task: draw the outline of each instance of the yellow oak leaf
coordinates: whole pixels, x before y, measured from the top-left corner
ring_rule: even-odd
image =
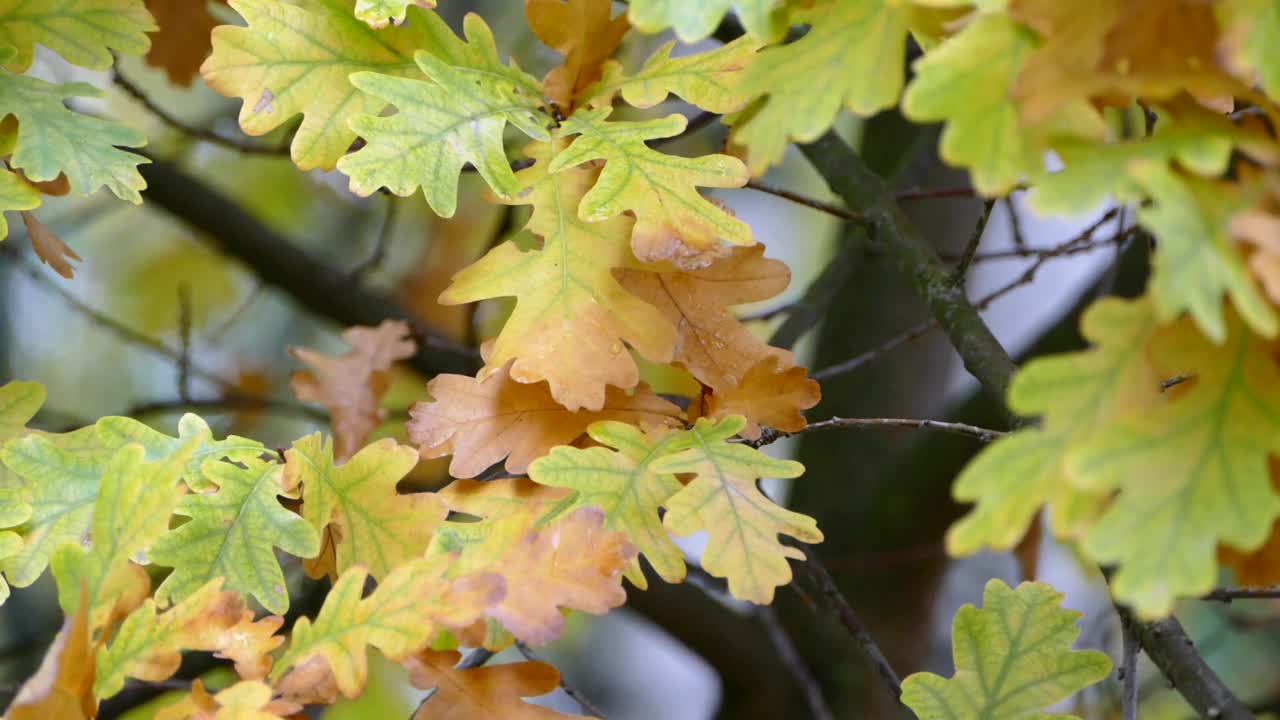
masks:
[[[1111,585],[1113,594],[1145,619],[1167,616],[1178,597],[1201,595],[1211,589],[1217,577],[1216,549],[1221,543],[1249,553],[1263,545],[1280,510],[1280,502],[1268,474],[1268,454],[1280,452],[1280,373],[1269,345],[1247,331],[1236,312],[1228,312],[1226,337],[1220,346],[1201,335],[1190,317],[1156,331],[1147,348],[1150,361],[1163,377],[1186,376],[1195,378],[1171,388],[1163,405],[1109,424],[1068,459],[1068,472],[1076,486],[1093,491],[1116,491],[1115,499],[1084,536],[1082,548],[1095,561],[1116,566]]]
[[[751,368],[770,356],[780,357],[779,369],[794,365],[793,355],[788,351],[768,346],[743,325],[730,310],[730,306],[768,299],[782,292],[790,284],[790,272],[785,263],[763,258],[765,247],[757,245],[749,248],[736,248],[728,255],[704,267],[683,270],[671,268],[624,269],[616,273],[618,280],[627,291],[657,308],[671,325],[679,329],[676,360],[704,384],[718,390],[726,390],[737,385]]]
[[[738,91],[756,101],[731,122],[734,128],[730,143],[746,148],[751,173],[757,176],[780,162],[789,142],[810,142],[829,130],[842,108],[866,116],[896,105],[905,79],[906,42],[911,5],[893,0],[823,0],[802,15],[811,26],[807,34],[795,42],[762,50],[746,70]]]
[[[612,0],[526,0],[526,15],[529,27],[542,42],[560,52],[564,57],[562,64],[551,70],[543,80],[545,95],[567,114],[575,105],[575,100],[582,91],[600,78],[602,65],[612,56],[630,27],[625,14],[612,18]]]
[[[94,70],[105,70],[111,67],[113,60],[112,51],[136,56],[144,53],[149,45],[146,33],[155,30],[155,25],[142,0],[44,0],[38,3],[27,0],[0,0],[0,48],[11,46],[14,54],[0,61],[0,65],[14,72],[25,72],[32,64],[35,44],[43,45],[70,63]]]
[[[1267,0],[1227,0],[1213,5],[1221,30],[1218,49],[1226,65],[1249,85],[1254,85],[1254,77],[1271,97],[1280,96],[1280,15],[1280,8]]]
[[[411,720],[465,719],[472,720],[552,720],[583,717],[566,715],[546,708],[524,702],[521,698],[542,696],[553,691],[559,686],[559,673],[553,666],[540,662],[521,662],[464,669],[456,669],[461,656],[459,652],[423,650],[403,662],[409,671],[410,682],[419,689],[434,691],[415,713]]]
[[[665,527],[682,536],[705,530],[710,537],[701,559],[704,569],[713,576],[728,578],[730,592],[736,597],[761,604],[771,603],[775,588],[791,581],[792,575],[787,558],[804,559],[801,549],[781,544],[776,537],[782,533],[809,544],[824,539],[813,518],[780,507],[759,490],[757,483],[762,477],[797,478],[805,471],[799,462],[774,459],[747,445],[725,442],[743,430],[746,421],[739,415],[717,421],[699,419],[693,428],[674,438],[666,454],[650,466],[655,473],[694,474],[694,479],[666,502]]]
[[[308,564],[308,572],[317,577],[326,574],[336,577],[356,565],[364,566],[375,579],[384,578],[397,567],[421,556],[430,541],[435,526],[444,519],[447,511],[442,501],[433,493],[398,494],[396,485],[417,464],[418,454],[412,447],[400,445],[389,438],[368,445],[343,464],[335,464],[332,446],[317,433],[297,441],[287,452],[283,486],[288,492],[301,486],[304,518],[321,536],[322,549],[319,559]]]
[[[517,638],[529,644],[542,645],[558,638],[563,630],[562,606],[600,615],[624,603],[627,595],[621,586],[622,573],[638,552],[622,534],[604,528],[605,514],[597,507],[583,507],[548,521],[541,505],[527,505],[472,523],[447,522],[439,526],[431,554],[461,553],[452,573],[498,573],[505,578],[509,593],[484,614],[499,622]]]
[[[612,108],[581,109],[560,125],[562,134],[577,136],[569,147],[555,156],[548,169],[553,174],[597,159],[605,162],[595,186],[582,197],[577,211],[582,220],[596,224],[629,211],[637,218],[632,233],[632,246],[638,259],[647,262],[669,259],[669,248],[675,240],[698,249],[710,248],[721,240],[742,246],[755,243],[749,226],[698,193],[697,187],[735,188],[744,186],[750,177],[745,166],[736,158],[720,154],[689,158],[666,154],[647,145],[645,141],[676,136],[688,126],[686,117],[676,114],[660,119],[641,121],[608,121]]]
[[[222,579],[215,578],[181,602],[160,613],[154,600],[149,599],[127,616],[107,645],[97,653],[94,692],[98,698],[107,698],[119,692],[129,677],[149,682],[167,681],[178,669],[183,651],[206,651],[235,661],[238,675],[246,679],[264,678],[271,666],[270,653],[284,641],[283,637],[274,635],[284,619],[272,615],[255,624],[252,611],[248,610],[239,593],[222,590]]]
[[[1258,549],[1245,553],[1228,546],[1219,545],[1218,558],[1220,564],[1233,570],[1236,583],[1243,586],[1266,586],[1280,583],[1280,523],[1273,523],[1270,534],[1264,544]],[[1274,455],[1268,458],[1268,467],[1273,490],[1280,490],[1280,461]]]
[[[744,416],[748,421],[741,435],[749,439],[759,439],[762,425],[785,432],[799,432],[808,424],[800,411],[814,407],[821,400],[821,391],[817,382],[808,377],[806,369],[798,366],[784,367],[784,358],[778,354],[771,354],[764,357],[746,372],[735,386],[713,391],[708,398],[706,416],[715,419],[736,415]]]
[[[453,455],[449,470],[454,477],[471,478],[505,458],[505,468],[512,473],[523,473],[532,461],[546,454],[552,447],[568,444],[583,434],[591,423],[603,420],[618,420],[645,426],[678,426],[682,414],[679,408],[660,397],[642,383],[631,393],[612,387],[607,388],[604,404],[599,411],[583,410],[571,413],[556,402],[546,382],[520,383],[511,379],[506,367],[482,381],[459,375],[439,375],[428,383],[427,390],[434,401],[416,403],[410,410],[411,419],[407,426],[409,438],[419,445],[424,459]]]
[[[270,0],[231,0],[230,5],[244,18],[248,26],[220,26],[212,31],[212,54],[201,67],[202,76],[218,92],[244,100],[239,120],[241,128],[250,135],[264,135],[302,113],[303,119],[292,142],[291,156],[300,169],[332,169],[357,136],[347,122],[359,114],[377,114],[387,107],[387,101],[356,90],[348,79],[355,72],[375,71],[392,76],[418,78],[423,76],[412,60],[416,49],[442,54],[456,54],[459,41],[436,14],[410,8],[410,23],[376,32],[353,15],[353,0],[300,0],[294,4]]]
[[[4,716],[8,720],[91,720],[97,716],[97,704],[93,691],[95,665],[93,660],[98,644],[93,641],[89,621],[89,605],[82,597],[74,612],[67,615],[62,628],[45,654],[38,670],[21,686]]]
[[[517,297],[516,307],[497,338],[478,379],[482,381],[514,362],[507,371],[515,381],[526,383],[547,381],[554,399],[569,411],[603,409],[607,385],[629,389],[639,382],[639,370],[624,345],[625,341],[651,362],[670,362],[676,339],[675,328],[657,309],[626,291],[614,278],[613,269],[635,264],[629,245],[632,220],[621,216],[595,224],[582,221],[576,209],[596,178],[588,168],[570,168],[551,174],[545,169],[557,152],[552,145],[534,145],[535,165],[520,172],[520,184],[527,188],[516,202],[535,206],[527,228],[544,239],[542,249],[525,252],[507,241],[458,274],[440,299],[443,304],[459,304],[499,297]]]
[[[692,43],[705,38],[712,33],[732,6],[748,32],[765,40],[778,40],[787,28],[787,6],[782,0],[701,0],[697,3],[678,0],[633,0],[629,7],[631,21],[640,31],[653,34],[671,27],[682,42]]]
[[[352,349],[342,356],[332,357],[307,348],[293,346],[289,350],[291,355],[312,369],[294,372],[290,379],[291,388],[300,401],[321,403],[329,410],[335,443],[335,455],[340,462],[352,456],[385,418],[385,411],[378,406],[389,385],[391,367],[395,361],[412,357],[417,352],[408,323],[398,320],[386,320],[377,327],[353,327],[343,331],[343,337]]]
[[[383,580],[369,596],[361,597],[368,574],[362,567],[351,567],[336,581],[314,621],[304,617],[297,622],[284,653],[279,658],[270,678],[288,684],[287,674],[294,668],[306,670],[309,680],[315,680],[316,666],[306,664],[317,657],[328,666],[335,688],[345,697],[356,697],[363,689],[367,679],[367,647],[375,647],[390,660],[398,661],[421,649],[442,629],[462,628],[476,620],[506,592],[502,577],[490,574],[473,574],[450,580],[444,576],[453,559],[448,554],[429,559],[418,559],[400,566]]]
[[[145,0],[145,4],[159,28],[150,34],[151,46],[146,55],[147,64],[163,69],[171,83],[183,86],[190,86],[211,49],[210,33],[218,24],[208,10],[209,0]],[[227,0],[216,0],[223,4]]]
[[[2,213],[6,211],[25,211],[34,209],[41,204],[41,193],[17,173],[11,171],[4,167],[0,167],[0,241],[8,236],[8,223]]]
[[[756,58],[756,52],[763,44],[751,36],[744,36],[719,48],[673,58],[671,54],[675,41],[668,42],[653,52],[635,74],[626,74],[621,63],[612,61],[605,64],[600,82],[587,90],[588,103],[598,106],[605,105],[619,92],[628,104],[641,108],[653,107],[664,101],[672,94],[705,111],[723,114],[741,110],[750,98],[741,88],[746,70]]]
[[[1073,486],[1067,473],[1067,462],[1072,453],[1097,435],[1109,432],[1110,423],[1129,414],[1143,413],[1163,403],[1158,372],[1147,360],[1145,346],[1158,326],[1150,299],[1131,301],[1109,298],[1094,303],[1083,316],[1081,334],[1094,346],[1087,351],[1031,359],[1016,375],[1008,393],[1009,408],[1020,415],[1041,417],[1040,426],[1021,429],[987,446],[956,478],[952,492],[958,501],[976,503],[972,510],[952,526],[945,537],[949,554],[969,555],[986,546],[1002,552],[1016,546],[1042,505],[1050,505],[1052,528],[1058,537],[1078,538],[1104,507],[1110,492],[1087,492]]]
[[[547,512],[570,494],[567,490],[545,486],[522,477],[488,480],[454,480],[438,494],[452,512],[465,514],[478,518],[497,518],[530,509]],[[459,525],[455,523],[453,527],[457,531]]]
[[[569,510],[592,505],[605,513],[605,528],[624,533],[658,575],[666,582],[681,582],[687,576],[683,552],[675,545],[662,523],[660,508],[685,486],[673,475],[655,472],[651,467],[653,461],[662,456],[677,435],[663,432],[648,433],[630,424],[619,422],[601,422],[590,426],[591,438],[605,447],[585,448],[559,447],[532,463],[529,469],[531,479],[540,485],[573,490]],[[648,583],[637,557],[630,562],[624,575],[636,588],[647,589]]]
[[[1243,242],[1253,250],[1248,259],[1248,266],[1273,305],[1280,305],[1280,178],[1273,174],[1263,176],[1261,181],[1265,189],[1254,206],[1236,213],[1230,220],[1231,233],[1238,240]]]

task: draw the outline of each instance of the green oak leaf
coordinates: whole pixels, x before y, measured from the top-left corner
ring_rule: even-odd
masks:
[[[748,32],[764,40],[778,40],[787,28],[787,11],[784,0],[700,0],[693,2],[686,0],[632,0],[629,6],[630,23],[643,32],[655,33],[671,27],[682,42],[692,43],[710,36],[732,6]]]
[[[468,15],[465,27],[468,43],[485,62],[458,66],[424,51],[415,55],[418,66],[429,81],[365,72],[353,74],[350,81],[367,95],[397,108],[395,116],[356,115],[350,122],[352,129],[367,140],[366,146],[338,161],[338,169],[349,176],[352,191],[366,196],[383,186],[404,197],[421,187],[429,204],[440,216],[451,217],[456,212],[458,176],[469,161],[497,194],[508,200],[520,189],[504,149],[503,132],[508,123],[535,140],[548,141],[550,119],[538,110],[543,101],[537,81],[514,68],[507,68],[499,63],[492,33],[477,15]]]
[[[1251,73],[1255,73],[1260,84],[1271,97],[1280,96],[1280,5],[1272,0],[1226,0],[1213,6],[1223,29],[1222,48],[1233,67],[1245,73],[1247,78],[1253,80]]]
[[[183,600],[215,578],[225,578],[225,588],[253,595],[270,613],[285,614],[290,604],[283,574],[273,551],[274,546],[296,557],[311,558],[320,550],[318,534],[303,518],[279,505],[278,496],[284,494],[282,483],[283,468],[277,463],[254,460],[246,462],[244,467],[220,460],[207,460],[203,466],[203,477],[218,488],[217,492],[186,495],[178,506],[177,513],[192,519],[162,536],[151,549],[150,558],[155,564],[173,567],[173,571],[156,590],[155,597],[161,603]]]
[[[158,29],[142,0],[0,0],[0,47],[11,46],[15,51],[0,64],[13,72],[23,72],[31,66],[35,44],[40,44],[56,52],[69,63],[95,70],[106,70],[113,64],[112,51],[136,56],[145,53],[151,45],[146,34]]]
[[[730,593],[739,598],[762,604],[771,602],[775,588],[791,581],[792,575],[787,558],[804,559],[801,549],[781,544],[776,537],[783,533],[805,543],[822,542],[823,536],[812,517],[787,510],[773,502],[756,486],[759,478],[795,478],[805,471],[799,462],[775,459],[747,445],[726,442],[745,428],[746,420],[737,414],[717,421],[701,417],[693,427],[671,440],[667,454],[653,461],[649,468],[655,473],[694,474],[694,479],[664,503],[667,511],[663,522],[668,529],[682,536],[705,530],[710,535],[700,562],[710,575],[728,578]]]
[[[244,100],[238,122],[247,134],[258,136],[276,129],[300,113],[304,116],[291,145],[291,158],[302,169],[331,169],[357,138],[348,121],[359,114],[376,114],[386,109],[386,102],[357,90],[348,79],[354,72],[371,71],[399,77],[422,77],[412,58],[415,50],[425,50],[439,57],[456,57],[465,53],[458,39],[439,16],[410,6],[405,24],[376,31],[354,15],[351,0],[298,0],[288,3],[277,0],[231,0],[231,5],[247,21],[247,27],[223,26],[212,31],[212,54],[200,69],[207,82],[221,93]]]
[[[136,166],[150,161],[120,147],[141,147],[147,143],[141,132],[119,124],[73,111],[64,104],[67,99],[78,97],[102,97],[104,93],[92,85],[85,83],[52,84],[35,78],[0,70],[0,114],[14,116],[18,122],[17,141],[9,164],[34,181],[52,181],[65,174],[72,190],[79,194],[89,194],[104,186],[119,197],[137,204],[141,203],[140,192],[146,185]]]
[[[656,106],[673,94],[705,111],[723,114],[741,110],[748,100],[741,87],[745,71],[757,57],[756,53],[762,43],[748,35],[715,49],[673,58],[670,53],[675,46],[675,41],[668,42],[653,52],[636,73],[627,75],[619,62],[611,61],[604,66],[601,80],[586,90],[587,104],[599,106],[605,104],[619,91],[627,103],[635,107],[646,108]]]
[[[1086,492],[1071,486],[1065,463],[1071,451],[1099,433],[1106,433],[1109,421],[1129,414],[1143,412],[1161,400],[1160,378],[1147,361],[1144,350],[1147,341],[1156,328],[1155,313],[1149,300],[1130,301],[1108,298],[1094,303],[1082,318],[1082,335],[1095,346],[1087,351],[1031,359],[1016,375],[1007,396],[1010,409],[1021,416],[1041,416],[1041,426],[1021,429],[991,444],[967,465],[955,481],[952,492],[957,501],[977,503],[973,509],[951,527],[946,536],[948,552],[954,555],[969,555],[984,547],[1007,551],[1021,540],[1034,514],[1046,503],[1050,505],[1053,530],[1060,537],[1077,537],[1101,510],[1109,494]]]
[[[684,116],[677,114],[654,120],[609,122],[610,108],[580,110],[561,124],[563,135],[578,135],[569,147],[555,156],[548,169],[553,173],[594,160],[605,160],[604,168],[594,186],[582,199],[577,211],[581,220],[598,223],[629,211],[637,218],[632,234],[632,246],[641,261],[662,260],[671,256],[670,240],[674,237],[695,248],[712,247],[719,239],[743,246],[755,243],[749,226],[699,194],[697,187],[732,188],[745,186],[750,174],[739,159],[719,154],[690,158],[668,155],[647,145],[645,141],[676,136],[688,125]]]
[[[1106,678],[1112,667],[1110,659],[1099,651],[1075,651],[1070,648],[1079,633],[1076,623],[1081,613],[1061,608],[1063,595],[1044,583],[1023,583],[1015,589],[994,578],[985,585],[982,609],[966,604],[955,614],[952,631],[955,674],[949,679],[930,673],[914,673],[902,682],[902,701],[922,720],[1065,720],[1071,716],[1046,714],[1045,709]]]
[[[1068,458],[1068,471],[1077,486],[1090,491],[1118,491],[1112,503],[1084,536],[1082,548],[1095,561],[1116,566],[1111,585],[1113,595],[1143,618],[1160,618],[1170,613],[1177,598],[1200,595],[1212,588],[1218,575],[1217,546],[1224,544],[1245,552],[1262,547],[1280,510],[1280,497],[1274,492],[1268,470],[1268,454],[1280,453],[1280,377],[1270,344],[1249,332],[1235,312],[1229,312],[1223,344],[1213,344],[1187,316],[1157,331],[1145,352],[1164,377],[1183,375],[1195,378],[1169,391],[1166,403],[1110,424]]]
[[[435,4],[434,0],[356,0],[355,16],[372,27],[379,29],[391,25],[401,25],[405,22],[409,6],[416,5],[425,8],[433,8]]]
[[[730,122],[734,125],[731,143],[746,148],[752,173],[758,175],[780,162],[789,143],[814,141],[830,128],[843,108],[865,117],[896,105],[905,79],[906,44],[911,6],[894,0],[825,0],[804,14],[812,24],[808,33],[795,42],[766,49],[756,56],[740,80],[739,92],[758,101]]]
[[[45,400],[46,394],[45,388],[37,382],[11,381],[0,387],[0,447],[10,440],[20,435],[25,429],[25,423],[33,417]],[[0,528],[14,528],[28,521],[33,510],[20,491],[19,479],[12,476],[7,468],[0,462]],[[19,554],[23,545],[22,537],[15,531],[0,531],[0,570],[4,567],[5,562]],[[8,583],[0,576],[0,604],[4,603],[10,593]]]
[[[624,533],[663,580],[674,583],[683,581],[686,571],[683,554],[671,539],[664,526],[658,510],[684,487],[673,474],[654,472],[651,467],[653,461],[663,456],[676,434],[649,435],[632,425],[620,422],[608,421],[591,424],[589,435],[604,446],[584,449],[560,446],[529,466],[530,479],[542,485],[570,489],[577,491],[561,509],[566,513],[584,506],[596,506],[605,512],[605,528]],[[647,581],[637,558],[628,565],[626,577],[640,589],[647,589]]]

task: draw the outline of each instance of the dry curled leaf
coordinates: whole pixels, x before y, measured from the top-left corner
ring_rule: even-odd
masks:
[[[75,269],[71,261],[82,261],[81,257],[61,240],[49,227],[39,221],[32,212],[22,211],[21,216],[27,229],[30,242],[40,260],[51,267],[61,276],[66,279],[73,279]]]
[[[458,652],[424,650],[405,661],[412,685],[421,689],[435,691],[414,714],[412,720],[552,720],[575,717],[525,702],[521,698],[541,696],[551,692],[559,686],[559,673],[553,666],[540,662],[521,662],[466,669],[455,668],[461,657]]]
[[[273,688],[261,681],[241,681],[214,694],[208,693],[200,679],[195,679],[192,684],[191,692],[173,705],[163,708],[156,713],[155,720],[281,720],[285,718],[306,718],[300,714],[301,706],[286,699],[273,699]]]
[[[682,415],[678,407],[664,400],[642,383],[631,393],[611,386],[606,388],[604,404],[599,410],[569,411],[556,402],[546,382],[520,383],[510,377],[509,364],[483,381],[460,375],[438,375],[426,387],[434,402],[418,402],[410,409],[409,438],[420,446],[423,458],[433,458],[453,454],[449,472],[455,477],[471,478],[505,458],[507,471],[522,474],[532,461],[544,455],[555,446],[567,444],[583,434],[589,425],[599,420],[618,420],[642,426],[675,426]]]
[[[92,691],[95,674],[93,658],[96,648],[90,636],[87,594],[82,590],[78,608],[64,622],[62,629],[47,652],[37,672],[23,684],[4,717],[8,720],[88,720],[96,716],[97,704]]]
[[[351,351],[335,358],[304,347],[290,347],[291,355],[312,368],[295,372],[290,381],[291,388],[300,401],[321,403],[329,410],[336,445],[335,454],[340,462],[355,454],[368,436],[383,420],[385,414],[378,403],[390,384],[389,370],[395,361],[412,357],[416,350],[408,324],[399,320],[387,320],[376,327],[357,326],[344,330],[343,337],[351,345]]]

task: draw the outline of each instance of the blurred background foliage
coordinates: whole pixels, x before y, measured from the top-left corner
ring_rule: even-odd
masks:
[[[129,206],[99,194],[82,200],[50,199],[38,214],[83,258],[74,280],[63,280],[39,263],[23,242],[21,227],[0,248],[0,382],[20,378],[43,382],[51,399],[35,424],[60,431],[112,414],[131,415],[170,431],[183,411],[196,409],[221,433],[246,434],[275,447],[324,427],[324,416],[294,404],[288,390],[290,344],[341,352],[340,326],[305,309],[223,248],[223,238],[205,236],[156,205]],[[987,577],[1018,580],[1030,571],[1067,592],[1067,604],[1086,612],[1083,644],[1118,653],[1119,640],[1099,577],[1046,538],[1015,557],[988,554],[953,564],[942,553],[941,535],[960,510],[949,498],[950,481],[977,448],[970,439],[940,434],[871,430],[806,436],[770,448],[805,462],[809,472],[792,486],[769,486],[818,520],[828,539],[817,550],[898,670],[950,673],[949,621],[958,605],[977,600]],[[774,645],[778,623],[797,640],[800,659],[819,679],[834,717],[891,717],[896,712],[845,633],[807,607],[822,600],[780,590],[776,613],[761,614],[693,582],[632,593],[628,608],[602,619],[575,617],[569,633],[546,656],[612,719],[796,718],[809,716],[802,689]],[[114,116],[148,134],[148,152],[222,193],[305,252],[400,301],[416,317],[467,344],[495,334],[510,306],[444,307],[434,301],[453,273],[520,231],[522,211],[484,203],[480,179],[464,174],[458,214],[447,222],[434,216],[420,196],[355,198],[338,174],[300,173],[283,154],[242,154],[176,130],[105,75],[79,72],[46,55],[36,71],[47,79],[86,79],[113,92],[83,109]],[[790,305],[816,281],[831,302],[796,347],[812,368],[821,369],[860,356],[928,318],[925,309],[862,231],[845,231],[835,218],[747,188],[719,195],[794,272],[788,293],[743,315]],[[927,333],[823,383],[824,400],[809,416],[946,417],[996,427],[1005,421],[962,372],[943,337]],[[1145,280],[1144,244],[1057,259],[988,314],[1002,342],[1023,355],[1080,348],[1075,322],[1083,300],[1100,293],[1137,294]],[[1178,610],[1202,652],[1249,704],[1267,708],[1279,700],[1280,605],[1261,602],[1235,606],[1196,604]],[[892,112],[843,129],[875,167],[904,189],[964,186],[966,178],[937,161],[935,128],[912,126]],[[0,691],[8,693],[33,670],[59,623],[49,578],[0,607]],[[162,73],[127,57],[118,71],[158,106],[186,125],[235,137],[238,106],[198,81],[189,89],[172,86]],[[540,76],[558,59],[527,31],[520,2],[452,0],[440,10],[456,26],[465,11],[479,12],[519,65]],[[1015,203],[997,205],[980,246],[987,252],[1060,243],[1107,209],[1071,222],[1039,220]],[[324,718],[407,717],[420,697],[395,665],[375,664],[371,692],[325,711]],[[983,203],[970,196],[912,202],[909,210],[945,254],[958,254],[971,236]],[[403,438],[404,410],[424,395],[424,378],[402,369],[385,401],[391,418],[378,435]],[[1190,711],[1157,674],[1144,667],[1142,718],[1189,717]],[[968,279],[970,294],[979,298],[1023,276],[1034,258],[977,264]],[[819,199],[834,200],[797,153],[764,180]],[[1093,717],[1119,717],[1119,685],[1112,679],[1068,709]],[[665,148],[680,155],[721,150],[724,133],[715,125]],[[666,37],[631,33],[619,56],[628,67],[636,67]],[[424,489],[445,483],[445,461],[427,461],[410,478]],[[649,368],[647,379],[661,390],[678,391],[688,380]],[[260,408],[219,403],[231,391],[268,401]],[[179,677],[208,673],[209,657],[190,657]],[[788,321],[783,313],[754,325],[766,337]],[[288,574],[298,594],[313,584],[295,565]],[[262,147],[279,147],[288,138],[288,127],[261,139]],[[673,101],[644,114],[694,111]],[[148,718],[163,696],[127,716]],[[572,701],[558,693],[549,701],[574,712]],[[237,22],[234,11],[216,6],[225,22]],[[184,345],[191,370],[179,369]]]

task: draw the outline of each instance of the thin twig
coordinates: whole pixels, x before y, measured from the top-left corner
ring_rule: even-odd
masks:
[[[973,261],[984,234],[995,203],[994,199],[988,199],[984,203],[977,222],[971,234],[958,266],[954,270],[955,283],[959,285],[965,281],[969,269]]]
[[[76,311],[84,315],[96,324],[108,330],[126,342],[139,346],[176,363],[181,362],[181,354],[160,340],[137,331],[117,320],[100,312],[81,300],[57,283],[52,282],[43,271],[14,250],[7,246],[0,245],[0,252],[16,262],[29,278],[46,289],[59,296],[62,301]],[[225,390],[234,391],[236,384],[192,362],[189,367],[191,375],[216,385]]]
[[[280,146],[268,146],[227,137],[210,130],[189,125],[155,103],[144,91],[121,74],[117,68],[114,73],[114,80],[117,85],[141,104],[152,114],[168,126],[188,136],[245,154],[280,156],[288,156],[290,152],[290,142]]]
[[[836,429],[861,429],[889,427],[936,430],[969,436],[985,443],[992,442],[1008,434],[1002,431],[967,424],[927,419],[888,418],[846,418],[834,417],[829,419],[808,424],[803,430],[788,432],[767,428],[763,429],[760,439],[746,443],[758,448],[788,437],[820,431]]]
[[[559,686],[564,692],[585,711],[598,720],[606,720],[605,714],[579,691],[568,683],[561,672]],[[545,663],[534,650],[522,641],[516,641],[516,647],[527,660],[534,662]]]
[[[1220,601],[1228,603],[1238,599],[1280,599],[1280,585],[1262,587],[1248,587],[1222,588],[1216,589],[1202,596],[1201,600]]]
[[[1021,222],[1021,218],[1012,196],[1006,196],[1003,201],[1009,218],[1010,235],[1015,248],[1026,248],[1026,241]]]
[[[773,607],[765,605],[756,607],[756,613],[782,663],[786,666],[804,694],[812,717],[818,720],[833,720],[834,716],[826,702],[819,682],[805,662]]]
[[[190,384],[192,310],[191,303],[190,287],[185,283],[181,283],[178,288],[179,334],[180,341],[179,358],[177,364],[177,388],[179,397],[187,402],[191,399]]]
[[[786,199],[794,203],[806,206],[851,222],[859,222],[863,220],[862,216],[837,205],[753,179],[748,182],[745,187]]]
[[[1122,623],[1122,661],[1119,671],[1122,688],[1122,698],[1123,720],[1137,720],[1138,696],[1138,662],[1139,642],[1129,623]]]
[[[810,375],[813,379],[822,382],[834,377],[851,372],[877,359],[881,356],[926,334],[938,327],[937,321],[931,318],[914,326],[874,348],[866,351],[850,359],[825,368],[814,371]]]
[[[798,566],[817,587],[822,595],[826,597],[839,621],[858,643],[884,686],[905,714],[911,713],[901,702],[902,691],[900,678],[889,663],[886,657],[836,584],[830,574],[811,548],[803,544],[784,540],[787,544],[800,549],[805,554],[806,562]]]

